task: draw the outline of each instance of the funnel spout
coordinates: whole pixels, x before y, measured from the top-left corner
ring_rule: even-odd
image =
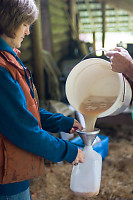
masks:
[[[86,146],[91,146],[97,135],[99,134],[100,130],[100,129],[95,128],[94,131],[87,132],[86,129],[80,130],[78,128],[77,132],[83,141]]]

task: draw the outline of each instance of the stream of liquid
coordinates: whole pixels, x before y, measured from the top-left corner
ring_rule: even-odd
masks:
[[[108,109],[112,106],[116,99],[116,96],[112,97],[111,95],[111,97],[103,96],[89,96],[80,104],[79,109],[79,111],[83,114],[85,121],[86,127],[86,131],[93,131],[95,126],[96,121],[98,116],[102,113]]]

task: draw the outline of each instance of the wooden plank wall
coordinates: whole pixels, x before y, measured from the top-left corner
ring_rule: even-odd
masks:
[[[69,48],[71,37],[70,26],[68,20],[68,5],[66,0],[55,0],[57,1],[49,0],[42,0],[41,3],[42,19],[42,23],[43,47],[44,49],[49,51],[50,49],[50,52],[54,58],[56,62],[60,61],[61,59],[69,54]],[[44,8],[45,10],[47,6],[47,17],[46,15],[46,11],[44,14]],[[48,43],[48,40],[51,40],[51,42],[49,41]],[[49,22],[49,26],[48,28],[48,24]],[[45,25],[46,23],[46,27]],[[51,44],[51,48],[50,46]]]
[[[55,0],[57,1],[49,0],[40,0],[41,4],[42,32],[42,37],[43,49],[44,49],[51,53],[54,59],[57,63],[64,58],[69,54],[71,41],[72,37],[71,29],[68,17],[68,0]],[[24,63],[31,71],[32,72],[34,71],[33,66],[33,61],[32,40],[32,29],[31,31],[31,35],[25,38],[23,42],[20,50],[22,51],[21,58]]]

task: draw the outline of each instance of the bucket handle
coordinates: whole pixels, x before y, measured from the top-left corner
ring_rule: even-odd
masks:
[[[98,51],[102,51],[107,52],[109,51],[103,48],[100,48],[100,49],[93,51],[84,56],[80,62],[82,61],[90,55]]]

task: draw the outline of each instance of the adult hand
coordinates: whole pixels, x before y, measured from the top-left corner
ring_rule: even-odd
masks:
[[[82,130],[83,128],[81,124],[75,119],[74,118],[74,123],[72,129],[71,127],[70,133],[77,133],[76,130],[78,129]]]
[[[121,47],[116,47],[115,50],[117,51],[110,51],[106,53],[106,56],[110,58],[111,66],[113,71],[115,72],[122,73],[126,75],[132,80],[133,80],[133,60],[129,53],[128,52],[128,51]]]
[[[79,163],[84,163],[85,159],[85,156],[82,150],[78,149],[78,153],[76,158],[72,163],[72,165],[77,165]]]

